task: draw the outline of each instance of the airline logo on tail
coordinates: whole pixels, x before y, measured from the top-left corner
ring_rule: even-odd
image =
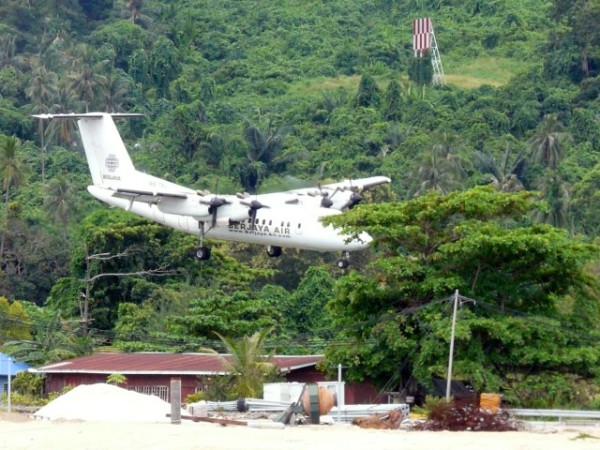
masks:
[[[113,173],[114,172],[118,169],[119,165],[119,159],[113,154],[111,154],[106,158],[105,163],[105,167],[107,168],[109,172]]]
[[[119,167],[119,159],[113,154],[109,154],[105,161],[104,165],[109,172],[112,173],[116,172]],[[113,175],[102,173],[102,179],[105,180],[120,181],[121,177],[117,175]]]

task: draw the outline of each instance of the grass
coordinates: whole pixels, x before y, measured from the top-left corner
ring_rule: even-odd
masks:
[[[316,93],[321,93],[327,91],[331,92],[340,88],[344,88],[351,91],[357,91],[360,80],[360,75],[355,75],[349,76],[341,75],[333,78],[320,78],[304,80],[290,85],[289,93],[295,95],[301,94],[304,95],[313,95]]]
[[[442,56],[442,61],[444,65],[444,77],[446,84],[452,85],[466,89],[475,89],[483,85],[488,85],[499,87],[508,83],[512,77],[525,72],[533,67],[535,63],[500,57],[484,56],[472,59],[462,57],[454,59],[449,58],[445,61]],[[291,84],[288,93],[292,95],[314,96],[327,91],[332,92],[342,87],[351,92],[357,91],[360,80],[360,75],[345,76],[341,75],[333,78],[321,78],[305,80]],[[381,80],[375,76],[381,89],[385,89],[387,85],[387,79]],[[405,73],[399,78],[406,79]]]
[[[445,62],[442,56],[442,61],[444,65],[445,79],[446,83],[469,89],[473,89],[485,84],[497,87],[501,86],[509,82],[511,78],[530,69],[533,65],[533,63],[498,57],[482,57],[469,60],[460,60]]]

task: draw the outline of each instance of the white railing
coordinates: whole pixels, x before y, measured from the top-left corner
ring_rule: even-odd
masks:
[[[575,419],[600,419],[600,410],[570,410],[548,409],[508,409],[508,412],[512,415],[518,417],[555,417],[559,422],[566,418]]]

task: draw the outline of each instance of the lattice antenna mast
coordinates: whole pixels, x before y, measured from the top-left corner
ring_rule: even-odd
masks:
[[[433,75],[432,83],[435,85],[444,85],[444,74],[441,57],[439,52],[437,43],[434,32],[433,25],[431,25],[431,43]]]
[[[426,54],[431,51],[432,57],[433,78],[432,83],[435,85],[444,85],[444,76],[442,63],[434,31],[432,22],[430,18],[422,18],[420,19],[416,19],[413,23],[413,48],[415,53],[415,57],[422,57]]]

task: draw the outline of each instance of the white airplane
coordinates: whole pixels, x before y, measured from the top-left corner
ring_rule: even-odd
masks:
[[[77,119],[81,137],[93,182],[88,188],[89,193],[101,201],[179,230],[199,236],[200,244],[195,256],[200,260],[210,259],[211,249],[204,244],[204,237],[265,245],[270,258],[280,256],[283,247],[322,251],[342,251],[342,257],[336,264],[343,269],[348,266],[349,252],[366,248],[372,239],[368,234],[363,233],[353,240],[331,226],[324,226],[320,219],[351,208],[363,199],[358,192],[366,188],[390,182],[389,178],[380,176],[342,182],[311,188],[251,196],[247,194],[218,195],[181,186],[136,170],[112,118],[141,116],[137,114],[118,113],[114,114],[93,112],[78,114],[41,114],[32,116],[41,119]]]

